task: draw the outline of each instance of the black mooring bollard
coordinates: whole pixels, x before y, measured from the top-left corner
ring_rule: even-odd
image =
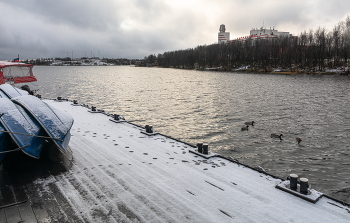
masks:
[[[78,104],[77,100],[73,100],[73,104]]]
[[[203,148],[203,144],[204,143],[201,142],[197,143],[198,153],[203,153],[202,146]]]
[[[146,132],[149,133],[153,133],[153,126],[146,125],[145,128]]]
[[[305,194],[309,193],[308,192],[309,185],[308,183],[308,179],[306,178],[300,178],[300,193]]]
[[[289,178],[290,180],[290,189],[295,190],[297,190],[297,183],[298,175],[296,174],[290,174]]]
[[[117,121],[120,120],[119,117],[119,115],[115,114],[113,116],[115,121],[116,119]]]
[[[62,97],[57,97],[57,100],[62,100]]]
[[[37,96],[37,98],[41,99],[43,97],[39,94],[35,95]]]
[[[208,154],[209,151],[208,144],[203,144],[203,154]]]
[[[92,111],[96,111],[96,107],[94,106],[92,106],[91,109]]]

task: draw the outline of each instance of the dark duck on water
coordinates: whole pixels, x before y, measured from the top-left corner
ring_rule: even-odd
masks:
[[[254,123],[256,122],[252,121],[250,122],[245,122],[245,125],[249,126],[250,125],[254,126]]]
[[[242,127],[241,130],[242,131],[248,131],[249,126],[247,125],[246,127]]]
[[[277,135],[279,134],[272,133],[271,136],[271,138],[279,138],[281,141],[282,139],[283,134]]]

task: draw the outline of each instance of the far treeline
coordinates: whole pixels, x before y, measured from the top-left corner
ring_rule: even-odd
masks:
[[[175,68],[194,69],[216,68],[228,71],[245,67],[252,71],[270,72],[277,69],[295,72],[302,72],[309,73],[337,68],[341,69],[345,72],[349,72],[348,63],[350,52],[350,18],[348,15],[345,21],[340,22],[330,31],[320,27],[315,30],[301,32],[299,36],[290,36],[271,39],[261,39],[255,40],[249,39],[245,41],[231,41],[227,43],[198,46],[195,48],[166,52],[157,56],[153,55],[144,58],[149,65],[156,65],[167,68],[171,67]]]

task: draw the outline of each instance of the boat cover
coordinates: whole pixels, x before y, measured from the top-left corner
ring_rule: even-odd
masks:
[[[70,130],[73,124],[73,118],[67,114],[61,111],[54,109],[38,98],[31,95],[23,95],[11,99],[13,102],[18,104],[24,108],[28,112],[32,114],[35,119],[39,122],[41,126],[52,139],[53,137],[53,141],[57,146],[61,152],[66,153],[71,134],[70,135]]]
[[[7,82],[20,83],[32,82],[37,81],[36,77],[34,76],[32,71],[33,65],[29,64],[22,63],[16,62],[17,63],[12,62],[0,61],[0,84],[3,84]]]
[[[28,92],[14,87],[9,84],[1,84],[0,87],[0,91],[1,91],[6,95],[7,95],[8,98],[11,98],[23,95],[28,95]]]
[[[18,148],[25,147],[21,150],[28,155],[35,158],[39,158],[42,149],[44,144],[44,138],[34,137],[45,134],[43,130],[39,123],[30,115],[26,113],[24,109],[18,105],[15,105],[10,99],[4,98],[0,98],[0,113],[2,113],[0,119],[0,123],[2,124],[6,131],[14,133],[9,133],[12,139],[16,144]]]

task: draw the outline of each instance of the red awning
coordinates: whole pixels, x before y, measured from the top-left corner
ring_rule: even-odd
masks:
[[[14,78],[14,82],[15,84],[20,83],[32,82],[37,81],[37,80],[35,76],[27,76],[23,77],[16,77]]]

